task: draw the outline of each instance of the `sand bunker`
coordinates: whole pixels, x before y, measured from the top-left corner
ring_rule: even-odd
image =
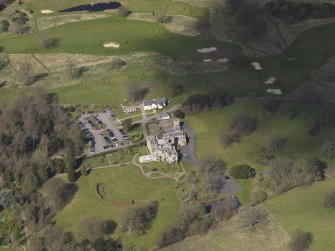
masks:
[[[198,49],[196,50],[200,53],[208,53],[214,51],[218,50],[217,49],[216,47],[209,47],[211,48],[206,48]]]
[[[228,63],[228,58],[221,58],[223,59],[219,59],[216,61],[223,63]]]
[[[271,94],[277,95],[281,95],[282,93],[281,89],[267,89],[267,92]]]
[[[103,46],[103,47],[108,48],[119,48],[120,46],[120,44],[115,42],[106,42],[108,43],[104,43]]]
[[[41,13],[44,14],[49,14],[55,12],[51,10],[41,10]]]
[[[203,59],[203,62],[208,63],[208,62],[212,62],[212,59]]]
[[[254,68],[256,70],[263,70],[263,69],[260,64],[259,62],[252,62],[251,64]]]
[[[270,84],[274,84],[276,80],[276,78],[275,77],[271,77],[269,78],[265,81],[266,86],[267,85]]]

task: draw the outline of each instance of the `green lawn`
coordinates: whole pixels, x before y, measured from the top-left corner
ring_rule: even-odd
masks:
[[[248,179],[244,180],[234,180],[239,184],[240,188],[240,191],[237,192],[236,195],[243,206],[247,206],[249,204],[252,192],[252,184],[253,180],[251,179]]]
[[[335,210],[331,209],[327,209],[322,206],[322,201],[325,193],[332,189],[335,189],[334,180],[316,183],[308,187],[300,187],[287,192],[282,195],[273,198],[267,201],[266,204],[273,215],[281,224],[290,235],[298,228],[301,228],[302,230],[311,232],[313,235],[313,240],[312,247],[308,250],[315,251],[333,250],[335,243],[334,235],[335,229]]]
[[[304,110],[295,118],[290,120],[279,111],[273,115],[265,112],[263,107],[256,101],[237,101],[232,105],[219,110],[215,109],[186,117],[185,123],[192,128],[196,136],[196,153],[199,158],[210,155],[222,158],[230,167],[237,164],[247,163],[259,170],[265,168],[258,163],[261,152],[265,153],[285,156],[299,162],[304,161],[307,157],[319,156],[323,142],[327,140],[332,131],[330,126],[326,129],[316,136],[310,136],[308,133],[309,122],[312,116],[314,107],[304,106]],[[225,129],[229,129],[229,122],[232,116],[241,112],[246,112],[257,118],[259,126],[257,130],[248,137],[243,137],[240,142],[236,144],[231,148],[225,149],[220,145],[220,133]],[[287,146],[282,152],[274,153],[269,148],[269,139],[275,132],[288,139]],[[326,104],[323,109],[330,111],[332,110],[332,106]],[[300,102],[296,102],[296,106],[300,106]]]
[[[134,200],[136,204],[146,200],[155,200],[159,201],[159,212],[151,227],[145,235],[139,237],[135,237],[125,233],[114,233],[115,238],[121,237],[124,242],[135,244],[142,247],[148,248],[154,246],[158,234],[163,230],[165,226],[171,222],[179,209],[179,202],[176,194],[174,190],[174,182],[168,179],[162,179],[154,180],[143,177],[139,170],[134,167],[119,167],[117,168],[110,168],[94,171],[88,176],[80,178],[77,182],[79,189],[71,203],[57,215],[55,219],[57,224],[63,227],[65,231],[73,231],[75,234],[77,230],[77,224],[82,220],[89,217],[96,216],[117,221],[119,216],[127,210],[128,206],[112,205],[108,200],[108,194],[118,200],[127,201]],[[105,184],[106,197],[102,200],[98,198],[95,193],[95,187],[98,181]]]

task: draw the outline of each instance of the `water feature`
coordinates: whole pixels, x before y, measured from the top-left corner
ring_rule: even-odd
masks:
[[[84,5],[80,5],[66,9],[59,11],[60,12],[71,12],[82,11],[95,12],[113,9],[116,9],[122,6],[120,2],[103,2],[105,3],[88,4]]]

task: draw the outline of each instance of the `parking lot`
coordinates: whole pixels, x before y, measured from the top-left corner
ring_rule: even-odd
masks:
[[[112,111],[108,110],[97,113],[95,112],[87,112],[82,114],[78,119],[77,123],[81,130],[84,130],[85,134],[89,141],[89,154],[92,155],[108,151],[115,148],[118,148],[131,143],[121,125],[116,125],[116,116]]]

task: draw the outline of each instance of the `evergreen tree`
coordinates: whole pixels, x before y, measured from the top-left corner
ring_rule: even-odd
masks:
[[[76,162],[75,155],[75,149],[74,145],[72,141],[68,142],[67,145],[65,157],[65,165],[68,176],[68,181],[73,182],[76,180],[75,173]]]

